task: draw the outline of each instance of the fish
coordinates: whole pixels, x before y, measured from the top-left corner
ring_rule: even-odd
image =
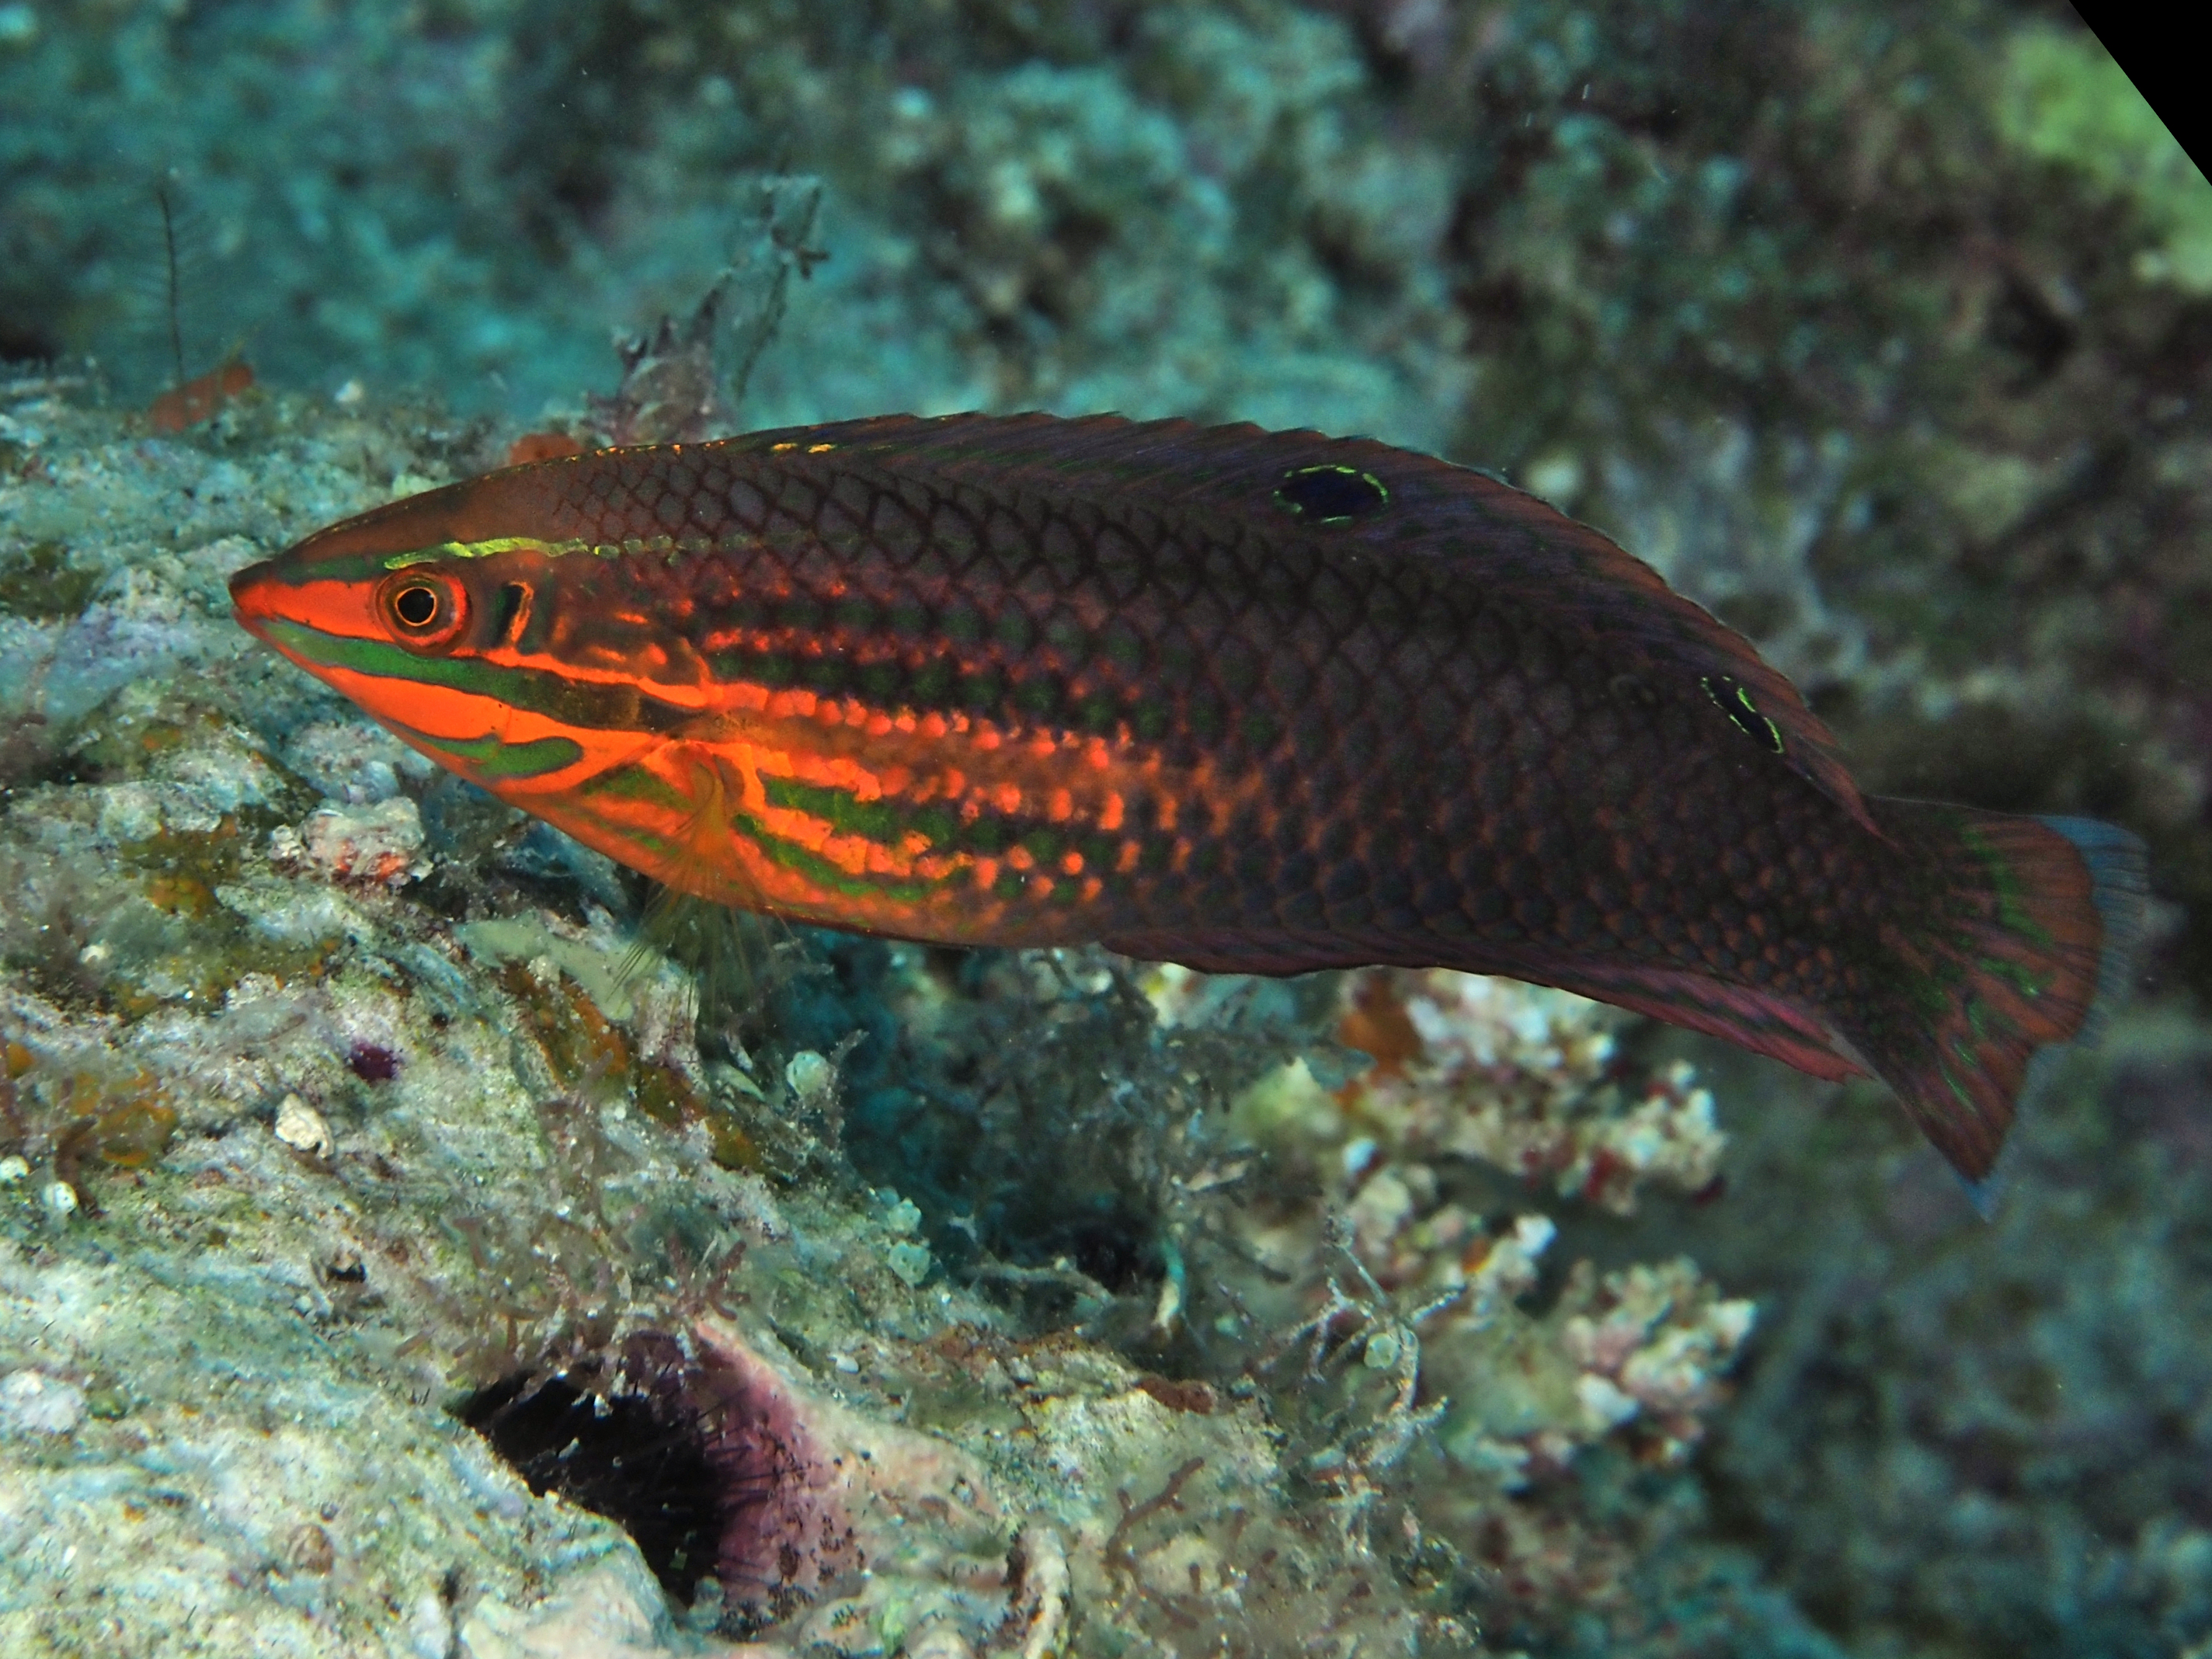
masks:
[[[2117,826],[1861,793],[1831,732],[1751,645],[1602,534],[1486,473],[1370,440],[1185,422],[1030,416],[887,416],[549,459],[400,500],[320,531],[232,580],[237,620],[441,766],[678,892],[816,925],[956,946],[1103,946],[1206,971],[1279,975],[1372,964],[1447,968],[1548,984],[1725,1039],[1823,1079],[1877,1077],[1970,1185],[1988,1180],[2031,1072],[2125,993],[2148,890],[2143,844]]]
[[[165,434],[177,434],[210,418],[254,386],[255,380],[250,364],[235,356],[216,368],[177,386],[155,398],[146,412],[152,430]]]

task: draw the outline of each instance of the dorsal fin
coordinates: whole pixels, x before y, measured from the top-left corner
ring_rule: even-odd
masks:
[[[1281,534],[1286,513],[1278,493],[1294,475],[1334,472],[1381,487],[1382,506],[1328,521],[1312,531],[1395,557],[1443,562],[1467,581],[1502,592],[1601,646],[1627,672],[1669,679],[1735,703],[1731,718],[1771,720],[1783,761],[1877,834],[1832,736],[1784,675],[1764,662],[1748,642],[1598,531],[1568,518],[1536,498],[1473,470],[1366,439],[1339,439],[1309,431],[1269,433],[1250,424],[1209,427],[1180,420],[1135,422],[1114,415],[1072,419],[1033,412],[1017,416],[885,416],[748,434],[726,442],[734,451],[830,449],[898,471],[916,464],[984,491],[1141,492],[1154,512],[1195,511],[1257,520],[1268,533]]]

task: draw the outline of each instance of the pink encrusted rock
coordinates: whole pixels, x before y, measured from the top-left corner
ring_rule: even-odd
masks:
[[[371,805],[325,807],[312,813],[296,832],[276,831],[271,839],[271,855],[279,861],[308,862],[339,879],[378,883],[395,888],[428,873],[432,865],[422,852],[424,836],[416,803],[403,795]]]
[[[849,1652],[879,1626],[884,1606],[897,1604],[916,1627],[936,1620],[966,1640],[981,1640],[1001,1620],[1023,1615],[1006,1573],[1012,1524],[980,1465],[946,1441],[875,1419],[833,1400],[769,1346],[750,1341],[732,1322],[709,1316],[693,1327],[702,1373],[692,1384],[713,1425],[709,1456],[723,1481],[746,1501],[730,1506],[716,1564],[726,1592],[756,1615],[794,1620],[808,1646]],[[981,1624],[969,1629],[979,1607],[988,1610]]]

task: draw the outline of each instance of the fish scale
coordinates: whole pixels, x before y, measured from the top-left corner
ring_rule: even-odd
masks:
[[[676,889],[814,922],[957,945],[1105,945],[1209,969],[1277,973],[1374,963],[1499,972],[1565,987],[1730,1038],[1822,1076],[1877,1073],[1970,1179],[1988,1173],[2033,1054],[2081,1031],[2097,996],[2118,989],[2144,899],[2141,847],[2110,827],[1862,797],[1826,731],[1752,647],[1601,536],[1483,475],[1369,441],[1168,422],[968,416],[883,419],[544,461],[398,502],[320,532],[233,583],[240,619],[441,763]]]

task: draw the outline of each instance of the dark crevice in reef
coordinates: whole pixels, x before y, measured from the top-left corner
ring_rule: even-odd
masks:
[[[623,1527],[670,1598],[690,1611],[692,1623],[748,1638],[790,1616],[861,1561],[841,1508],[822,1491],[830,1481],[825,1460],[771,1374],[742,1358],[654,1330],[629,1336],[611,1352],[568,1358],[510,1375],[469,1396],[454,1414],[481,1434],[538,1496],[551,1492]]]
[[[666,1337],[634,1340],[618,1366],[586,1364],[561,1373],[522,1373],[505,1378],[472,1395],[456,1413],[541,1495],[550,1491],[620,1525],[636,1542],[649,1568],[672,1598],[690,1606],[702,1579],[714,1573],[722,1524],[723,1496],[709,1451],[708,1426],[686,1395],[682,1355]]]

